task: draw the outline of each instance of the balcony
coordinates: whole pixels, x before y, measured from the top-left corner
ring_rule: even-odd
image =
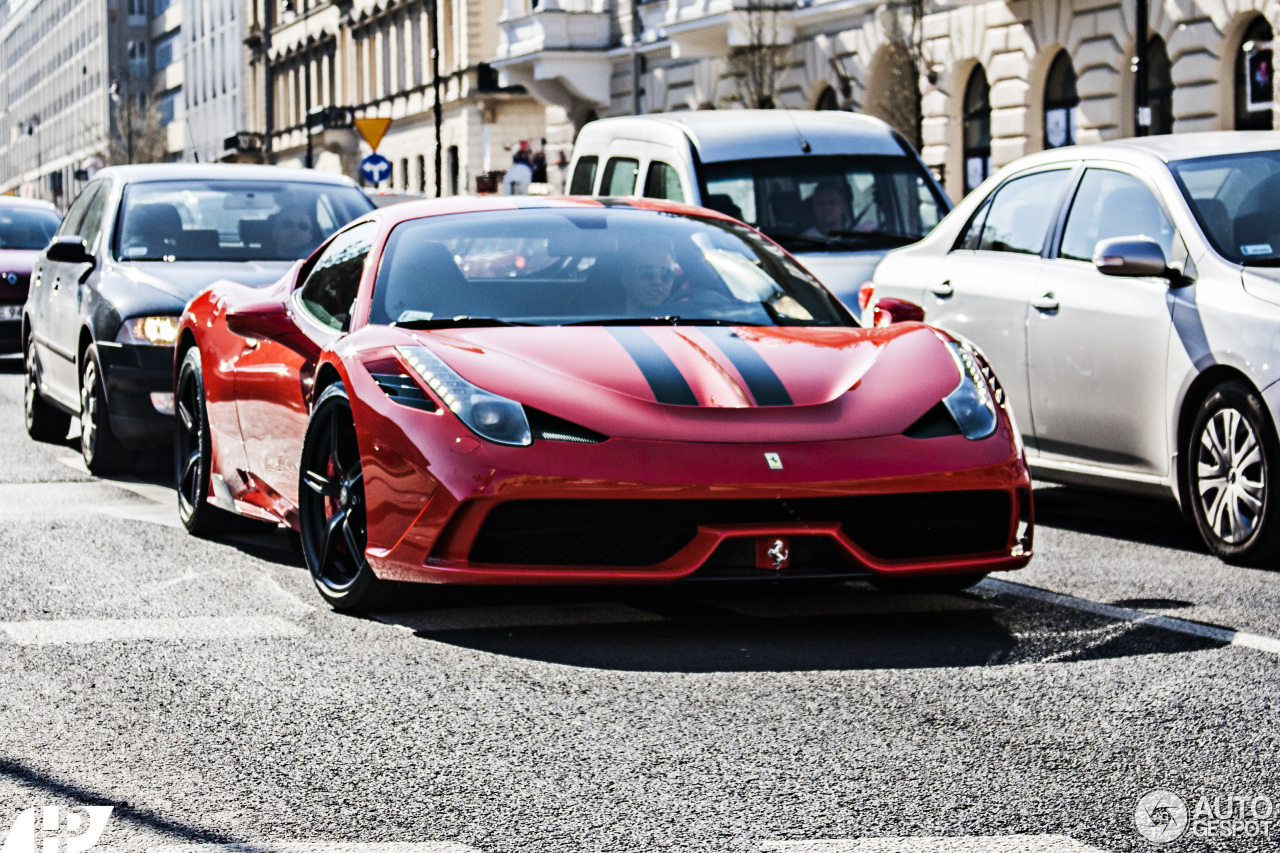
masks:
[[[499,25],[499,45],[492,66],[498,70],[503,85],[522,85],[542,102],[573,108],[597,109],[610,103],[611,62],[606,55],[612,39],[612,16],[601,0],[540,0],[535,7],[528,5],[528,0],[507,0]]]

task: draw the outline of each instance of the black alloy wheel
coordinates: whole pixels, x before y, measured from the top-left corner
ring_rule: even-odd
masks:
[[[40,370],[33,335],[28,335],[24,350],[24,420],[27,433],[34,440],[45,442],[60,442],[66,439],[70,424],[70,416],[55,407],[43,398],[40,391]]]
[[[98,475],[126,472],[132,470],[136,461],[136,452],[124,447],[111,430],[106,396],[96,346],[91,344],[84,354],[82,364],[80,399],[81,451],[86,465],[91,473]]]
[[[349,399],[342,384],[337,383],[325,389],[316,403],[304,439],[299,489],[299,511],[301,542],[304,559],[320,594],[337,610],[361,610],[386,606],[398,585],[376,579],[366,557],[367,523],[363,477],[357,437]]]
[[[1280,472],[1280,448],[1273,425],[1258,394],[1244,381],[1232,381],[1216,387],[1199,407],[1183,457],[1191,511],[1202,539],[1213,553],[1228,563],[1262,566],[1272,564],[1280,555],[1280,502],[1273,498],[1270,484]]]
[[[200,351],[193,346],[185,354],[179,369],[176,397],[174,453],[179,515],[184,527],[193,535],[209,537],[228,532],[238,517],[213,505],[209,499],[212,452],[212,438],[208,423]]]

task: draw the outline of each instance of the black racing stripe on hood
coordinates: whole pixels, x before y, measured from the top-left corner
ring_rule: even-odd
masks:
[[[706,327],[700,330],[713,341],[741,374],[758,406],[793,406],[793,401],[781,380],[751,344],[739,337],[733,328]]]
[[[674,363],[652,338],[639,328],[615,327],[606,329],[629,354],[646,379],[657,402],[674,405],[698,405],[698,401],[688,383]]]

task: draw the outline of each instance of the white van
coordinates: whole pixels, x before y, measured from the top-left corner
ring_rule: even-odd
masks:
[[[906,140],[884,122],[870,117],[837,111],[712,110],[602,119],[586,124],[577,138],[570,167],[570,195],[641,196],[681,201],[718,210],[755,226],[798,257],[822,281],[853,309],[860,289],[885,251],[915,242],[929,232],[950,209],[950,201]]]

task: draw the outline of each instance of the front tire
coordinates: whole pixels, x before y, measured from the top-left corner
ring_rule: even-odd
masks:
[[[1227,562],[1244,565],[1271,565],[1280,555],[1280,503],[1272,494],[1271,483],[1280,473],[1280,449],[1272,423],[1260,397],[1245,382],[1233,381],[1219,386],[1204,400],[1194,419],[1184,461],[1192,514],[1203,541],[1215,555]]]
[[[24,419],[26,431],[33,440],[44,442],[60,442],[66,439],[70,426],[70,416],[54,407],[44,399],[39,390],[40,372],[33,335],[28,335],[24,350]]]
[[[130,472],[136,463],[136,452],[125,448],[111,430],[102,370],[95,345],[91,344],[85,352],[82,365],[81,399],[81,450],[86,466],[92,474],[99,475]]]
[[[212,504],[209,499],[212,452],[212,440],[208,421],[200,352],[194,345],[186,353],[179,369],[176,396],[174,456],[180,520],[190,534],[206,538],[230,532],[238,518]]]
[[[342,611],[367,610],[386,606],[395,595],[398,585],[377,579],[370,566],[365,551],[367,544],[367,520],[362,469],[356,432],[349,399],[342,384],[337,382],[322,393],[315,406],[304,439],[299,489],[300,540],[304,559],[320,594],[334,609]]]

